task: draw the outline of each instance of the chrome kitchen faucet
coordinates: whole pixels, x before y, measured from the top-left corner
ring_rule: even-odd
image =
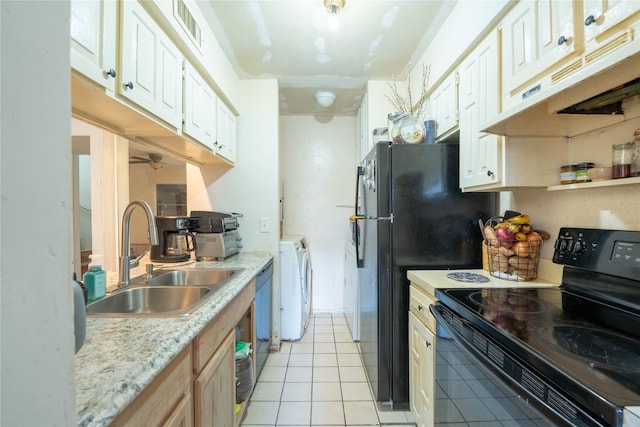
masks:
[[[139,265],[137,259],[132,260],[130,253],[130,243],[129,245],[130,235],[129,231],[131,215],[135,207],[141,207],[144,211],[146,215],[148,223],[149,240],[152,245],[158,245],[158,234],[154,215],[148,203],[142,200],[137,200],[129,203],[125,210],[123,215],[122,226],[121,251],[118,289],[127,286],[130,282],[130,267]]]

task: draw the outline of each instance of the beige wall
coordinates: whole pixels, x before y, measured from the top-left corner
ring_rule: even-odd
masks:
[[[281,137],[280,142],[282,193],[284,222],[284,234],[303,235],[308,242],[313,271],[312,310],[319,312],[341,312],[343,308],[344,264],[344,242],[351,238],[348,218],[353,212],[355,184],[355,117],[335,117],[329,123],[320,123],[310,116],[289,116],[280,118]]]

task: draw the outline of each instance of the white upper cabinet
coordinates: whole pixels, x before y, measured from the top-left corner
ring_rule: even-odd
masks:
[[[458,69],[459,76],[460,112],[460,187],[465,191],[495,191],[526,187],[545,187],[556,182],[559,168],[567,158],[563,151],[564,143],[563,138],[509,138],[480,131],[483,125],[497,116],[500,111],[500,56],[499,30],[492,32],[463,60]]]
[[[595,39],[602,35],[606,37],[607,32],[612,34],[624,29],[623,21],[640,11],[640,1],[634,0],[584,0],[584,32],[587,43],[599,42]]]
[[[499,110],[499,44],[497,31],[493,31],[461,64],[459,68],[460,152],[460,187],[464,188],[500,182],[501,176],[499,164],[502,136],[480,132],[480,125],[498,114]]]
[[[216,139],[216,131],[217,97],[211,88],[202,77],[188,61],[185,61],[184,72],[184,125],[183,129],[184,133],[190,136],[213,150]]]
[[[235,163],[236,159],[236,117],[230,109],[226,106],[222,100],[218,100],[217,105],[217,141],[214,143],[217,154],[226,159],[232,163]]]
[[[459,116],[458,113],[458,78],[457,73],[451,73],[433,93],[430,97],[431,111],[431,116],[436,122],[436,139],[441,139],[447,137],[457,129]]]
[[[507,15],[503,22],[503,88],[505,93],[504,108],[508,108],[535,94],[543,89],[536,78],[548,72],[550,67],[581,54],[584,48],[582,36],[576,37],[575,30],[581,24],[574,22],[581,17],[574,13],[574,1],[529,0],[522,0]]]
[[[71,13],[70,41],[71,49],[70,59],[72,68],[110,91],[114,90],[117,73],[116,66],[116,0],[98,0],[94,1],[78,0],[71,0]]]
[[[540,0],[523,0],[516,3],[502,21],[503,35],[502,57],[503,93],[502,113],[493,121],[486,124],[485,131],[510,136],[559,136],[570,137],[616,124],[624,120],[624,114],[605,112],[601,114],[581,114],[574,106],[610,90],[624,85],[640,77],[640,0],[588,0],[584,1]]]
[[[182,129],[182,55],[178,49],[138,2],[132,1],[122,2],[121,73],[118,92],[122,95],[165,121],[177,129]]]

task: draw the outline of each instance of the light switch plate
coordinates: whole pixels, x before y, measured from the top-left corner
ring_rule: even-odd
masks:
[[[262,233],[266,233],[270,232],[271,226],[271,222],[269,218],[263,217],[261,218],[260,219],[260,232]]]

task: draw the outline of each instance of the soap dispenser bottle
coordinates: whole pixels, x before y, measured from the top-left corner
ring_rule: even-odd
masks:
[[[106,272],[102,268],[102,256],[95,254],[89,256],[90,260],[91,260],[88,267],[88,271],[84,272],[83,279],[84,283],[87,289],[89,303],[96,301],[102,298],[106,295]]]

